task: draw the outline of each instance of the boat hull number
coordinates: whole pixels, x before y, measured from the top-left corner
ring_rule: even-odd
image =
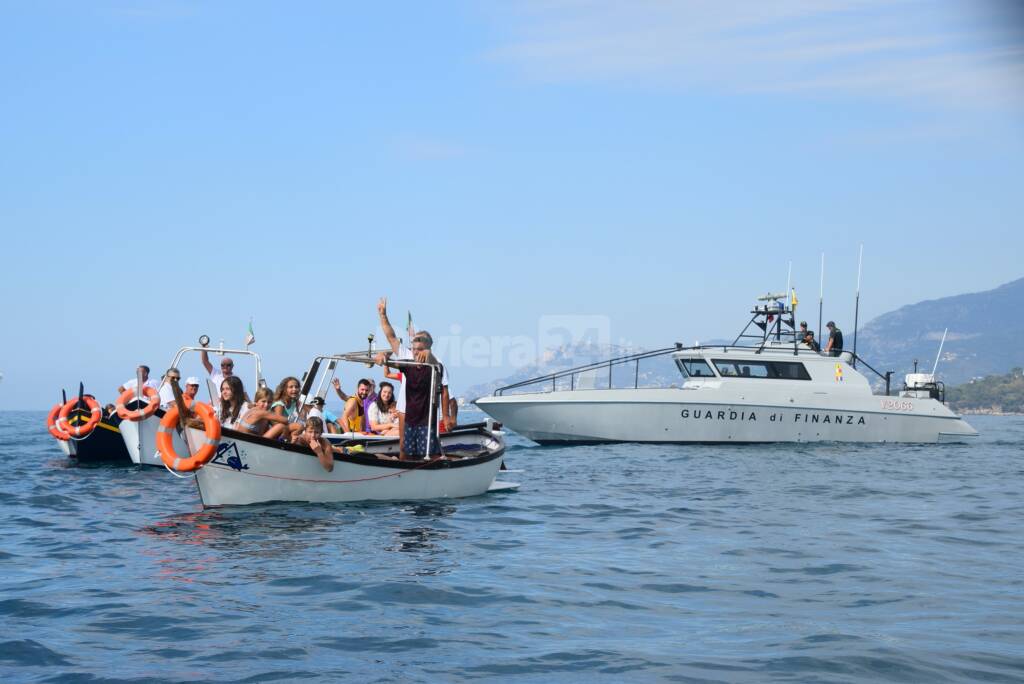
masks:
[[[910,401],[895,399],[881,399],[881,407],[883,410],[896,411],[913,411],[913,403]]]

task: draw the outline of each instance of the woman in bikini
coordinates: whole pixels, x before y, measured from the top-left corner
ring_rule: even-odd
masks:
[[[268,387],[262,387],[255,393],[255,401],[249,410],[245,412],[236,424],[236,429],[271,439],[275,439],[286,431],[288,423],[287,418],[271,411],[270,406],[273,400],[273,393]]]

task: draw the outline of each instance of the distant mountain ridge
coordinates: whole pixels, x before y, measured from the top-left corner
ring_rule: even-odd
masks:
[[[930,371],[934,363],[944,328],[949,328],[938,369],[939,378],[948,384],[958,384],[977,377],[1005,373],[1015,367],[1024,366],[1024,317],[1016,315],[1024,304],[1024,277],[991,290],[925,301],[905,306],[871,320],[858,332],[857,353],[880,371],[895,370],[897,379],[913,369],[913,360],[918,359],[922,370]],[[852,330],[845,330],[846,346],[853,348]]]
[[[857,353],[879,372],[894,370],[892,389],[901,388],[904,373],[911,372],[916,358],[922,371],[931,371],[944,328],[949,328],[938,369],[939,379],[950,385],[960,384],[979,377],[1003,374],[1016,367],[1024,367],[1024,317],[1014,315],[1024,306],[1024,277],[988,291],[958,295],[908,305],[873,319],[859,330],[857,342]],[[645,351],[640,348],[582,343],[549,350],[541,361],[522,368],[506,378],[470,387],[464,395],[470,400],[491,394],[499,387],[578,366]],[[641,361],[639,386],[668,386],[681,384],[682,378],[668,355]],[[635,370],[632,364],[616,367],[613,379],[614,387],[632,386]],[[575,381],[590,382],[597,387],[607,387],[607,368]],[[852,322],[837,321],[843,332],[847,349],[853,348]],[[732,341],[708,340],[705,344],[728,344]],[[865,369],[871,383],[877,384],[875,376]],[[520,391],[545,389],[537,385]]]

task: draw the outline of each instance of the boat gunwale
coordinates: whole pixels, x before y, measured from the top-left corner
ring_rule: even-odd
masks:
[[[438,470],[469,467],[482,464],[504,456],[505,446],[482,426],[468,426],[464,428],[458,428],[444,435],[473,434],[489,437],[499,443],[500,447],[481,456],[454,459],[438,458],[431,460],[400,460],[384,459],[369,455],[333,452],[334,460],[353,464],[404,470]],[[316,459],[317,457],[308,446],[282,442],[228,428],[222,428],[222,443],[225,438],[303,455]],[[397,439],[375,441],[374,444],[390,444],[399,442]],[[216,464],[212,460],[208,465]]]

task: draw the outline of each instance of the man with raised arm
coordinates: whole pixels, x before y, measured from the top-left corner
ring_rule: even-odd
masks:
[[[416,332],[408,347],[402,346],[387,316],[386,298],[381,298],[377,306],[381,327],[391,348],[391,352],[384,352],[378,355],[378,362],[383,364],[392,353],[399,360],[411,360],[420,363],[431,363],[431,367],[419,366],[402,368],[404,377],[397,401],[399,420],[400,457],[415,456],[428,456],[439,450],[436,434],[436,425],[429,425],[431,400],[430,391],[432,374],[439,371],[440,377],[440,406],[435,409],[435,422],[437,418],[436,410],[440,409],[442,422],[450,429],[453,425],[449,410],[448,376],[445,367],[432,353],[432,338],[427,331]]]

